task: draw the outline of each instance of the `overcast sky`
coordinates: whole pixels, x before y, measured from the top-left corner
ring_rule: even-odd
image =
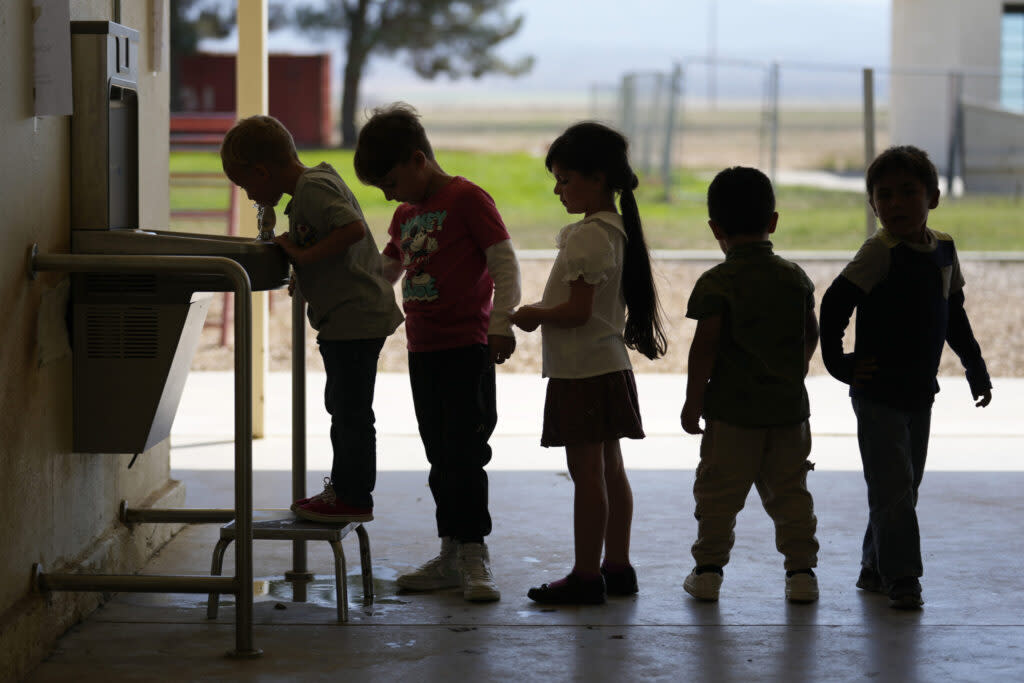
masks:
[[[536,62],[531,74],[515,79],[492,77],[453,84],[443,78],[431,83],[419,80],[397,61],[378,58],[371,62],[363,83],[364,94],[391,98],[396,90],[443,97],[519,93],[586,93],[592,84],[618,82],[624,71],[669,70],[676,61],[717,52],[720,58],[866,66],[886,66],[889,58],[890,0],[515,0],[510,6],[510,14],[525,16],[523,29],[499,51],[509,59],[532,54]],[[271,51],[310,52],[309,40],[280,31],[270,35]],[[341,72],[340,51],[331,44],[322,49],[334,49],[334,71]]]

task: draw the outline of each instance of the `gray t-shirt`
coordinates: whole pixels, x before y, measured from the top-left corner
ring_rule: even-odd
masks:
[[[402,323],[403,317],[396,303],[393,287],[381,275],[380,253],[368,228],[361,240],[347,248],[339,257],[304,266],[294,266],[298,286],[308,302],[308,319],[321,340],[355,340],[387,337]],[[297,245],[307,247],[321,240],[332,230],[356,221],[366,222],[354,195],[334,169],[326,162],[306,170],[299,178],[292,199],[284,210],[289,220],[289,236]]]

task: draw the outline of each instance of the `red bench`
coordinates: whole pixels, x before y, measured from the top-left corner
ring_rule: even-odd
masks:
[[[224,135],[234,124],[237,119],[234,113],[208,112],[191,112],[187,113],[171,113],[170,120],[169,140],[172,149],[215,149],[219,148]]]

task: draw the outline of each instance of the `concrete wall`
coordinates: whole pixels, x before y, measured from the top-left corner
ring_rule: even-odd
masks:
[[[67,252],[69,245],[69,117],[33,117],[32,1],[28,0],[0,1],[0,226],[3,248],[0,252],[0,387],[0,676],[0,680],[17,680],[45,655],[58,635],[97,606],[101,596],[91,593],[53,593],[49,600],[30,591],[31,564],[39,562],[47,571],[80,569],[110,573],[132,573],[175,531],[166,525],[143,525],[131,530],[117,522],[118,503],[125,498],[132,506],[181,504],[184,491],[169,478],[169,445],[165,442],[140,457],[131,470],[126,469],[129,455],[80,455],[71,452],[71,361],[70,357],[39,367],[36,333],[41,296],[68,276],[48,273],[31,282],[26,275],[28,249],[35,242],[43,252]],[[168,218],[168,71],[152,72],[149,47],[152,32],[149,2],[123,2],[121,21],[140,31],[140,135],[141,175],[140,219],[144,225],[166,226]],[[72,20],[111,20],[110,0],[71,0]],[[163,21],[166,64],[167,20]]]
[[[964,183],[967,191],[1009,194],[1019,198],[1024,195],[1024,115],[977,103],[967,101],[964,105],[964,135],[966,152],[964,162]]]
[[[952,119],[951,109],[952,93],[948,71],[965,70],[964,95],[975,100],[997,103],[999,94],[998,78],[1003,0],[892,0],[890,108],[892,144],[914,144],[926,150],[939,168],[944,170],[947,164],[948,143]]]

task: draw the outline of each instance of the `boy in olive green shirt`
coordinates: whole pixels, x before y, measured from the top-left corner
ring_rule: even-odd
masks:
[[[691,550],[697,565],[684,581],[684,589],[699,600],[716,600],[735,537],[732,529],[752,485],[756,486],[766,510],[776,525],[776,547],[785,556],[786,598],[793,602],[812,602],[818,599],[818,584],[812,568],[817,565],[816,519],[806,481],[811,446],[808,397],[804,383],[808,362],[818,343],[812,284],[800,266],[774,255],[769,237],[778,221],[770,179],[754,168],[733,167],[718,174],[708,189],[709,224],[727,259],[702,275],[691,293],[686,316],[699,321],[689,354],[686,400],[681,415],[682,426],[689,434],[703,434],[694,488],[699,535]]]
[[[306,168],[300,161],[291,135],[278,119],[258,114],[238,121],[226,134],[221,147],[222,167],[230,180],[244,190],[249,198],[264,208],[276,206],[285,194],[292,195],[284,211],[288,217],[289,231],[274,238],[293,265],[296,283],[307,302],[309,324],[318,331],[317,341],[326,372],[325,407],[331,416],[332,470],[322,493],[295,501],[290,509],[299,517],[312,521],[342,525],[373,520],[373,491],[376,480],[376,437],[373,401],[379,355],[385,340],[403,321],[390,283],[383,277],[379,252],[354,195],[329,163]]]

